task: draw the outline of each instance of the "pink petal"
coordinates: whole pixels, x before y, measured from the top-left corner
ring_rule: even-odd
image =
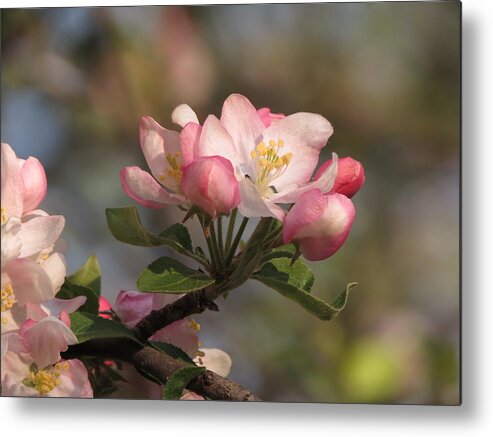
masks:
[[[22,224],[20,235],[22,243],[21,257],[27,257],[49,248],[57,241],[60,236],[65,224],[65,220],[63,216],[50,216],[44,217],[43,216],[33,218]]]
[[[218,214],[227,214],[237,207],[240,201],[240,198],[238,186],[231,163],[226,159],[220,156],[212,156],[210,157],[202,157],[195,160],[189,165],[183,169],[182,186],[182,190],[190,201],[205,211],[213,218]]]
[[[181,147],[183,159],[183,167],[189,164],[193,161],[196,151],[198,151],[199,145],[202,129],[202,127],[195,123],[191,122],[186,124],[180,133],[180,137]]]
[[[21,167],[21,175],[24,183],[23,200],[23,207],[24,211],[30,211],[36,209],[45,197],[47,189],[47,181],[45,172],[43,167],[38,158],[30,157],[26,160],[18,160],[22,162]]]
[[[266,127],[269,127],[274,121],[287,117],[283,114],[279,113],[271,113],[270,108],[265,107],[257,110],[257,113],[260,118]]]
[[[209,115],[206,120],[203,126],[198,147],[194,154],[195,158],[207,156],[221,156],[229,160],[235,168],[238,162],[238,158],[237,149],[231,136],[218,119],[213,115]]]
[[[70,329],[60,320],[50,315],[33,325],[28,320],[29,325],[26,330],[21,325],[21,335],[25,344],[30,351],[34,361],[40,368],[53,364],[60,360],[60,352],[67,350],[68,345],[77,343],[77,339]]]
[[[42,304],[42,306],[47,314],[54,317],[59,318],[62,312],[69,314],[74,312],[82,306],[86,302],[87,298],[84,296],[77,296],[71,299],[62,299],[54,298],[49,301]]]
[[[23,209],[23,199],[24,185],[21,174],[16,155],[12,148],[7,143],[1,143],[1,197],[2,217],[8,218],[12,216],[22,217]]]
[[[354,220],[355,212],[352,202],[346,196],[339,194],[330,194],[322,195],[318,190],[304,194],[291,210],[285,220],[283,237],[285,242],[298,241],[300,250],[306,259],[313,261],[321,260],[327,258],[333,254],[342,246],[348,235]]]
[[[324,199],[320,190],[315,189],[302,195],[298,202],[292,207],[283,223],[283,240],[285,244],[291,242],[296,235],[305,227],[317,221],[322,216],[324,209]]]
[[[169,163],[166,158],[168,154],[174,155],[177,153],[181,153],[179,133],[166,129],[158,124],[152,117],[146,116],[141,118],[140,127],[140,139],[141,147],[148,165],[154,178],[158,180],[161,177],[166,175],[167,171],[170,167]],[[169,177],[163,184],[173,190],[176,185]]]
[[[193,323],[186,319],[172,323],[171,325],[170,325],[156,332],[151,338],[153,340],[169,343],[179,348],[192,358],[196,355],[199,345],[198,335]]]
[[[181,196],[170,193],[161,187],[153,177],[148,172],[144,171],[137,166],[123,168],[120,172],[120,179],[123,189],[127,195],[139,203],[148,208],[162,208],[168,205],[175,205],[184,203],[184,200]]]
[[[199,121],[195,113],[188,104],[182,104],[177,106],[172,113],[171,117],[173,122],[179,125],[183,128],[190,122],[197,124],[199,124]]]
[[[118,316],[127,327],[132,328],[136,325],[135,324],[151,312],[152,310],[159,309],[173,302],[182,296],[180,295],[170,295],[154,293],[149,293],[127,290],[122,290],[117,297],[114,308],[115,311]]]
[[[302,139],[306,144],[309,147],[319,151],[327,144],[329,137],[333,134],[333,129],[329,121],[319,114],[306,113],[300,112],[288,116],[273,123],[264,133],[264,137],[271,137],[271,131],[280,132],[287,136],[292,136]]]
[[[11,281],[13,290],[17,301],[21,306],[29,302],[38,303],[46,301],[54,297],[56,292],[49,276],[42,267],[35,262],[29,259],[16,259],[8,264],[4,270],[8,275]]]
[[[350,157],[346,157],[338,159],[338,165],[337,176],[333,184],[328,191],[345,195],[349,198],[353,197],[356,193],[361,188],[365,181],[364,169],[361,163]],[[323,164],[315,175],[314,179],[317,180],[323,177],[327,170],[332,164],[334,160],[328,160]]]
[[[229,133],[234,141],[236,148],[241,154],[242,162],[250,162],[250,152],[258,142],[262,133],[265,129],[265,126],[251,102],[244,96],[237,94],[232,94],[226,100],[223,105],[221,116],[221,123]]]

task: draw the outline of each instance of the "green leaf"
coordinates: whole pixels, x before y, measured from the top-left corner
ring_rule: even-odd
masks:
[[[80,343],[81,343],[91,340],[103,338],[125,338],[130,339],[140,344],[140,343],[130,330],[120,323],[115,321],[99,317],[95,315],[81,312],[75,312],[69,315],[71,322],[71,329]]]
[[[178,400],[182,395],[183,391],[190,382],[205,372],[207,368],[195,366],[191,366],[189,367],[184,367],[178,370],[171,375],[165,385],[163,391],[163,399],[170,400]]]
[[[290,266],[290,260],[282,258],[276,259],[264,265],[260,271],[254,274],[253,278],[274,289],[284,296],[296,302],[304,308],[322,320],[330,320],[337,316],[341,312],[346,305],[350,290],[358,283],[351,283],[347,285],[346,289],[335,298],[330,304],[310,294],[310,290],[313,283],[313,275],[309,268],[305,264],[300,261],[295,262],[293,266]]]
[[[172,225],[165,230],[159,234],[159,236],[168,239],[173,240],[180,244],[182,247],[188,251],[193,252],[192,241],[187,227],[180,223],[177,223]]]
[[[107,224],[113,236],[118,240],[131,245],[150,247],[157,246],[165,244],[165,239],[150,233],[145,229],[141,222],[137,209],[134,207],[125,207],[121,208],[107,208],[106,211]]]
[[[292,258],[296,253],[296,248],[294,244],[288,244],[276,248],[270,251],[262,257],[262,263],[268,262],[273,259],[282,258]]]
[[[94,314],[98,314],[99,306],[99,298],[95,291],[88,287],[74,283],[68,278],[67,278],[56,296],[56,297],[62,299],[71,299],[78,296],[86,296],[86,302],[77,310],[79,311]]]
[[[93,290],[98,297],[100,296],[101,292],[101,272],[99,263],[97,258],[95,255],[91,255],[86,261],[81,267],[81,268],[74,273],[68,277],[71,283],[82,286],[87,287]]]
[[[106,214],[108,226],[113,236],[118,240],[125,243],[138,246],[151,247],[163,245],[167,245],[176,251],[193,259],[207,268],[210,267],[207,261],[197,254],[193,253],[192,245],[190,236],[186,227],[180,224],[173,225],[158,235],[153,234],[146,230],[141,221],[136,207],[125,207],[123,208],[106,208]]]
[[[141,274],[137,280],[137,286],[140,291],[152,292],[175,293],[184,293],[199,290],[214,283],[213,279],[201,272],[192,269],[184,265],[178,261],[168,257],[161,257],[149,265]]]
[[[150,341],[151,345],[158,350],[162,352],[175,359],[180,360],[188,364],[195,365],[194,361],[181,349],[171,344],[162,342]]]

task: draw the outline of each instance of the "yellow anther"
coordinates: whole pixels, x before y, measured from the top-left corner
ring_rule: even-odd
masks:
[[[284,143],[285,144],[283,140],[281,139],[278,140],[278,145],[280,148],[284,147]]]
[[[200,324],[195,321],[196,320],[190,319],[189,322],[190,328],[198,332],[200,329]]]
[[[68,362],[60,362],[53,366],[47,367],[41,370],[37,370],[37,367],[32,368],[29,377],[26,378],[21,382],[25,385],[36,389],[41,396],[45,396],[62,383],[60,379],[61,374],[69,369],[70,366]]]
[[[0,207],[1,213],[1,224],[4,224],[6,221],[6,211],[4,207]]]
[[[166,178],[166,176],[165,175],[161,175],[159,178],[159,181],[163,182]]]
[[[261,167],[266,167],[268,163],[267,159],[261,159],[260,158],[259,163]]]
[[[290,161],[292,160],[293,154],[289,152],[289,153],[286,154],[282,156],[282,159],[285,165],[289,165]]]
[[[167,176],[174,178],[178,182],[180,181],[182,176],[181,164],[178,159],[182,156],[180,152],[176,152],[173,154],[170,153],[166,155],[166,160],[171,168],[168,168],[166,172]],[[163,179],[160,178],[161,181],[163,181],[166,176],[162,176]]]
[[[256,151],[254,150],[253,149],[250,153],[252,159],[256,159],[258,155]]]
[[[14,304],[16,301],[14,294],[13,289],[10,283],[9,283],[5,285],[5,286],[1,291],[1,311],[4,312],[11,309]]]
[[[266,154],[267,152],[267,148],[264,142],[260,142],[256,147],[257,152],[262,156]]]
[[[270,140],[269,142],[269,146],[272,148],[275,148],[276,146],[276,142],[274,140]]]
[[[204,357],[205,355],[205,353],[203,351],[199,350],[198,350],[196,354],[198,358],[199,357]]]

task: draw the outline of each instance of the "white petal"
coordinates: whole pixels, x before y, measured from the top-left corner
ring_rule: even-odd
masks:
[[[258,191],[256,186],[247,178],[244,178],[238,182],[240,192],[241,202],[238,208],[241,214],[245,217],[273,217],[282,221],[284,219],[285,213],[283,209],[271,202],[264,199]]]
[[[232,363],[230,356],[225,352],[219,349],[213,348],[204,348],[200,350],[204,353],[204,356],[195,358],[197,365],[205,367],[209,370],[223,377],[227,377],[230,371]]]
[[[2,266],[13,260],[19,256],[21,251],[22,241],[20,237],[21,223],[18,217],[13,216],[8,219],[6,223],[1,226],[1,264]]]
[[[63,216],[49,216],[47,217],[35,217],[22,224],[20,235],[22,240],[22,248],[20,257],[24,258],[30,256],[50,247],[53,246],[63,230],[65,224],[65,220]]]
[[[337,156],[334,152],[332,155],[332,162],[331,164],[317,181],[313,181],[301,186],[302,187],[290,186],[286,187],[278,193],[271,196],[271,200],[277,203],[293,203],[297,202],[301,195],[311,190],[318,189],[324,194],[328,193],[332,188],[336,179],[338,171]]]
[[[185,127],[186,123],[193,122],[199,124],[199,120],[198,120],[197,116],[190,106],[186,104],[182,104],[177,106],[172,113],[171,118],[173,122],[181,126],[181,127]]]

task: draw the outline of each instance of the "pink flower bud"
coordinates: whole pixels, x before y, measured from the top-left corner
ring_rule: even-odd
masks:
[[[181,187],[186,197],[193,203],[205,211],[213,218],[218,214],[227,214],[239,205],[240,201],[240,197],[238,185],[232,165],[228,160],[220,156],[212,156],[208,157],[202,157],[195,160],[183,169],[183,174],[181,182]]]
[[[338,158],[338,173],[333,187],[330,193],[337,193],[345,195],[349,198],[353,197],[356,193],[361,188],[365,181],[365,176],[363,167],[361,163],[349,157]],[[317,172],[314,179],[317,180],[321,177],[325,170],[329,167],[332,162],[331,158],[321,166]]]
[[[320,190],[316,189],[303,194],[287,215],[283,225],[283,243],[298,242],[300,251],[306,259],[313,261],[322,260],[331,256],[342,246],[350,231],[355,215],[355,210],[351,200],[341,194],[323,194]]]
[[[280,113],[271,113],[270,108],[265,107],[257,110],[257,114],[260,118],[266,127],[269,127],[272,123],[273,121],[285,118],[286,117],[284,114]]]

